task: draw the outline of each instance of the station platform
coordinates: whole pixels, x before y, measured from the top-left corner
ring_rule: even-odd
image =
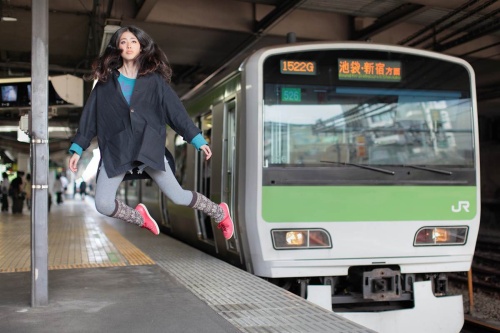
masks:
[[[196,332],[219,333],[232,332],[265,333],[374,332],[289,292],[163,234],[155,236],[145,229],[96,213],[92,197],[78,198],[53,206],[49,214],[48,258],[49,270],[49,305],[42,307],[31,307],[30,214],[25,208],[23,214],[0,213],[0,332],[17,333],[35,332],[40,333],[104,332],[109,333],[122,332]]]

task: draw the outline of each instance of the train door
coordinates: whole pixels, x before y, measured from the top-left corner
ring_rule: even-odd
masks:
[[[236,167],[236,154],[235,150],[236,146],[236,104],[235,100],[230,100],[226,105],[224,115],[223,145],[222,168],[222,194],[221,201],[226,202],[233,217],[234,221],[235,213],[235,197]],[[228,242],[228,250],[239,252],[238,246],[236,224],[234,236]]]
[[[200,151],[198,154],[196,172],[196,191],[213,200],[211,192],[212,172],[212,161],[214,157],[208,160],[205,159],[204,153]],[[200,210],[196,210],[198,225],[198,233],[202,239],[210,242],[214,242],[214,233],[211,218]],[[202,131],[202,135],[212,148],[212,113],[210,112],[203,115],[198,119],[197,124]]]
[[[173,155],[175,163],[174,170],[175,168],[175,177],[181,186],[182,187],[186,186],[187,168],[188,161],[187,157],[188,153],[188,145],[180,135],[171,130],[167,131],[167,142],[166,144],[169,150]],[[168,228],[171,233],[172,230],[172,222],[169,213],[170,206],[168,197],[164,194],[160,192],[160,202],[162,222],[161,222],[162,226]],[[170,142],[174,144],[169,144]]]
[[[167,136],[165,146],[172,155],[174,164],[171,166],[169,165],[174,172],[174,175],[176,179],[183,188],[189,188],[193,186],[186,184],[187,165],[188,163],[187,157],[188,153],[188,143],[170,127],[167,131]],[[159,189],[160,195],[161,218],[162,218],[161,222],[162,226],[168,229],[168,232],[173,232],[173,222],[170,216],[171,211],[175,211],[176,205],[172,203],[166,195]]]

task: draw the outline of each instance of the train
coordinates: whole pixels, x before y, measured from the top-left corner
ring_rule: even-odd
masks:
[[[480,224],[480,177],[477,104],[474,71],[466,61],[452,56],[406,47],[360,42],[312,42],[277,45],[257,50],[225,77],[211,82],[184,101],[186,108],[209,142],[214,156],[208,161],[172,130],[168,131],[166,146],[175,157],[175,175],[182,186],[228,204],[235,223],[235,237],[226,241],[204,213],[171,203],[151,180],[123,181],[119,194],[131,207],[142,201],[165,233],[297,294],[377,332],[459,332],[464,322],[463,299],[449,291],[447,273],[470,271]]]

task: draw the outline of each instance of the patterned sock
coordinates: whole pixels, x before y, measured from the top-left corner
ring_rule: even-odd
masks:
[[[214,219],[216,223],[220,223],[224,218],[224,212],[222,208],[218,205],[203,195],[197,192],[193,192],[193,198],[189,206],[195,209],[200,210]]]
[[[142,217],[138,211],[126,205],[123,201],[116,199],[115,200],[115,210],[112,214],[111,217],[117,218],[136,225],[141,226],[142,226],[144,222]]]

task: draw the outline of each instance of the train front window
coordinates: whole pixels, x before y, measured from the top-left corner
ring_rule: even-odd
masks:
[[[342,165],[352,163],[376,166],[409,166],[474,167],[474,155],[472,117],[472,104],[470,96],[470,81],[465,69],[460,65],[421,57],[372,51],[363,55],[351,51],[329,51],[273,56],[266,60],[264,67],[263,148],[263,167],[280,166],[288,167],[319,166],[329,163]],[[339,78],[339,58],[356,58],[383,59],[387,57],[401,66],[400,77],[375,80],[360,78]],[[275,67],[280,65],[279,60],[285,58],[300,59],[314,65],[315,74],[307,75],[284,73]]]

